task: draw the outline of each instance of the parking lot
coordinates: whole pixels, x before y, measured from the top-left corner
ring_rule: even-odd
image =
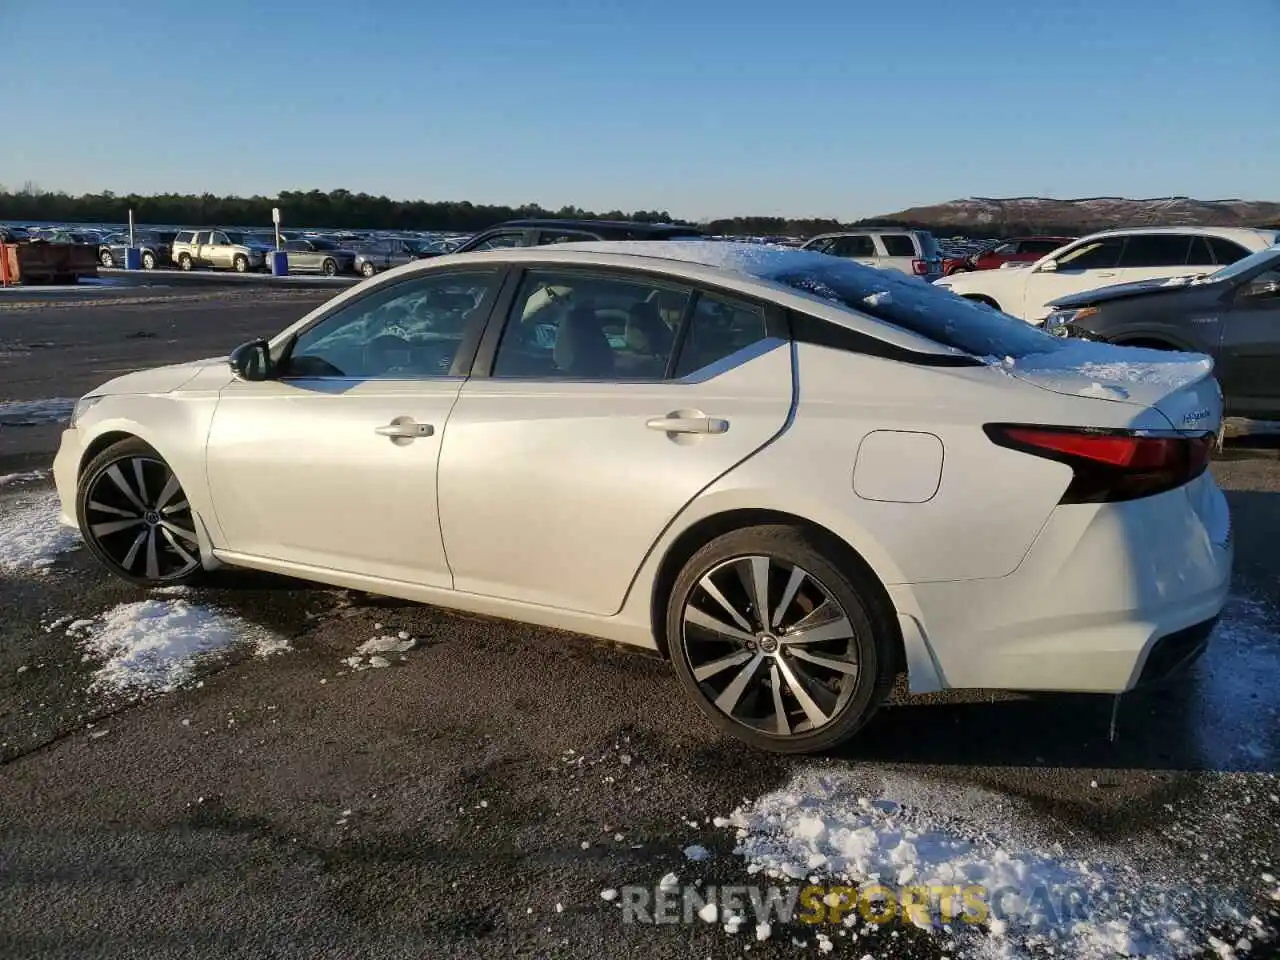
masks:
[[[56,530],[49,467],[70,403],[106,378],[141,367],[221,354],[250,337],[271,334],[329,296],[325,290],[133,288],[107,298],[0,301],[0,683],[0,954],[30,956],[342,956],[771,957],[830,951],[855,957],[1041,955],[1104,957],[1145,941],[1157,956],[1275,956],[1280,897],[1280,467],[1277,445],[1256,437],[1231,444],[1212,469],[1232,504],[1236,541],[1236,591],[1207,655],[1187,678],[1162,690],[1111,698],[955,693],[892,702],[847,749],[819,760],[766,756],[720,736],[697,712],[662,661],[567,635],[259,575],[225,574],[207,588],[145,592],[109,579],[69,534]],[[753,885],[786,863],[823,877],[822,842],[861,830],[883,849],[900,840],[885,861],[928,868],[994,860],[1030,886],[1050,875],[1096,894],[1088,929],[1059,924],[1037,936],[856,921],[824,926],[713,922],[626,924],[618,891],[631,884],[654,889],[670,873],[682,884]],[[185,643],[195,656],[175,667],[165,656]]]

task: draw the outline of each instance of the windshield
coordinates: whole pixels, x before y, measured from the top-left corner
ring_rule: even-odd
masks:
[[[804,293],[833,302],[977,357],[1020,357],[1059,350],[1064,341],[1023,321],[914,278],[896,277],[892,271],[871,270],[837,261],[829,265],[808,265],[780,272],[770,278]]]
[[[1199,284],[1233,280],[1255,268],[1273,261],[1280,262],[1280,244],[1268,248],[1250,255],[1224,267],[1210,274],[1196,278],[1193,282]]]

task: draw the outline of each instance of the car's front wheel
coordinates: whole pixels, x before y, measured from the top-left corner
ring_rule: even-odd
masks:
[[[112,268],[114,265],[114,260],[110,250],[103,250],[100,254],[100,262],[103,267],[108,268]]]
[[[117,576],[136,584],[147,586],[181,584],[197,579],[202,571],[193,512],[178,478],[160,455],[141,439],[131,438],[114,444],[94,457],[82,471],[76,498],[81,534],[93,555]]]
[[[328,258],[323,261],[322,268],[322,273],[328,277],[332,277],[336,275],[338,271],[338,266],[335,260]]]
[[[142,264],[145,270],[154,270],[157,265],[156,257],[151,251],[145,251],[142,256]]]
[[[676,672],[703,712],[722,730],[758,748],[782,753],[805,753],[826,750],[854,735],[881,703],[895,680],[890,623],[864,574],[841,562],[804,530],[786,525],[763,525],[730,532],[710,542],[691,557],[678,576],[668,602],[666,624],[669,650]]]
[[[372,277],[376,274],[377,270],[376,266],[371,261],[364,261],[361,266],[361,272],[364,277],[368,278]]]

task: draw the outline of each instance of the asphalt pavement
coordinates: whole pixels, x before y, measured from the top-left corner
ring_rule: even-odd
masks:
[[[890,703],[855,741],[827,758],[765,756],[719,736],[687,700],[664,662],[569,635],[266,576],[231,573],[183,594],[147,593],[107,578],[83,549],[65,549],[35,565],[0,570],[0,957],[789,957],[812,954],[885,957],[989,956],[1012,946],[999,937],[964,938],[899,924],[817,928],[800,923],[728,931],[722,923],[632,924],[602,891],[657,885],[666,874],[706,886],[757,883],[747,854],[796,840],[783,825],[772,839],[716,821],[777,790],[787,805],[826,819],[832,843],[853,844],[829,826],[875,797],[906,805],[938,836],[985,837],[1006,853],[1107,866],[1136,893],[1175,888],[1231,901],[1235,919],[1175,911],[1155,919],[1186,926],[1186,955],[1274,957],[1280,900],[1280,552],[1280,464],[1275,447],[1254,439],[1232,445],[1212,468],[1232,503],[1237,542],[1236,594],[1206,656],[1187,678],[1163,690],[1112,698],[958,692]],[[274,332],[331,295],[323,291],[235,290],[0,303],[0,479],[0,524],[13,544],[38,535],[61,406],[107,378],[142,366],[224,354],[241,341]],[[87,623],[112,623],[110,612],[179,603],[220,611],[249,635],[287,641],[288,651],[269,655],[249,644],[207,658],[174,691],[133,695],[102,688],[102,644],[86,655]],[[406,636],[414,644],[375,667],[347,660],[370,638]],[[1054,956],[1094,955],[1066,935]],[[1160,956],[1184,955],[1176,937],[1160,941]]]

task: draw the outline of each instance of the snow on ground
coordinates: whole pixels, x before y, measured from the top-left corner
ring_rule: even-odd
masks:
[[[57,495],[51,492],[43,492],[36,494],[23,494],[0,501],[0,573],[43,573],[54,563],[59,555],[79,547],[81,540],[78,531],[59,524],[59,505]]]
[[[69,419],[76,402],[76,398],[54,398],[25,401],[0,401],[0,426],[30,426],[63,422]]]
[[[42,470],[27,471],[3,475],[0,475],[0,489],[11,486],[17,486],[45,479],[48,475],[48,471]]]
[[[153,599],[121,604],[93,619],[75,621],[67,626],[67,634],[78,641],[87,660],[100,661],[89,688],[96,693],[135,694],[172,691],[191,680],[203,663],[242,644],[252,644],[256,655],[266,656],[289,650],[287,641],[232,615],[179,598]]]
[[[1280,634],[1274,609],[1247,597],[1233,596],[1228,599],[1207,654],[1198,666],[1198,695],[1193,699],[1187,722],[1201,755],[1214,761],[1217,769],[1264,772],[1274,769],[1274,759],[1280,752],[1280,703],[1274,693],[1280,689]]]
[[[1244,932],[1250,930],[1249,914],[1225,897],[1189,878],[1181,884],[1164,870],[1146,875],[1133,850],[1068,849],[1045,836],[1046,823],[1012,798],[950,783],[936,785],[895,775],[884,776],[876,789],[864,771],[825,768],[800,773],[786,786],[715,820],[718,826],[737,829],[737,852],[746,858],[749,872],[773,878],[772,883],[883,884],[895,892],[902,886],[983,887],[990,912],[983,923],[965,923],[965,902],[954,894],[948,937],[960,945],[957,955],[1015,957],[1036,955],[1047,947],[1061,956],[1090,960],[1135,954],[1173,958],[1189,956],[1206,946],[1207,929],[1224,925]],[[941,906],[935,906],[931,915],[914,918],[915,925],[943,933]]]

